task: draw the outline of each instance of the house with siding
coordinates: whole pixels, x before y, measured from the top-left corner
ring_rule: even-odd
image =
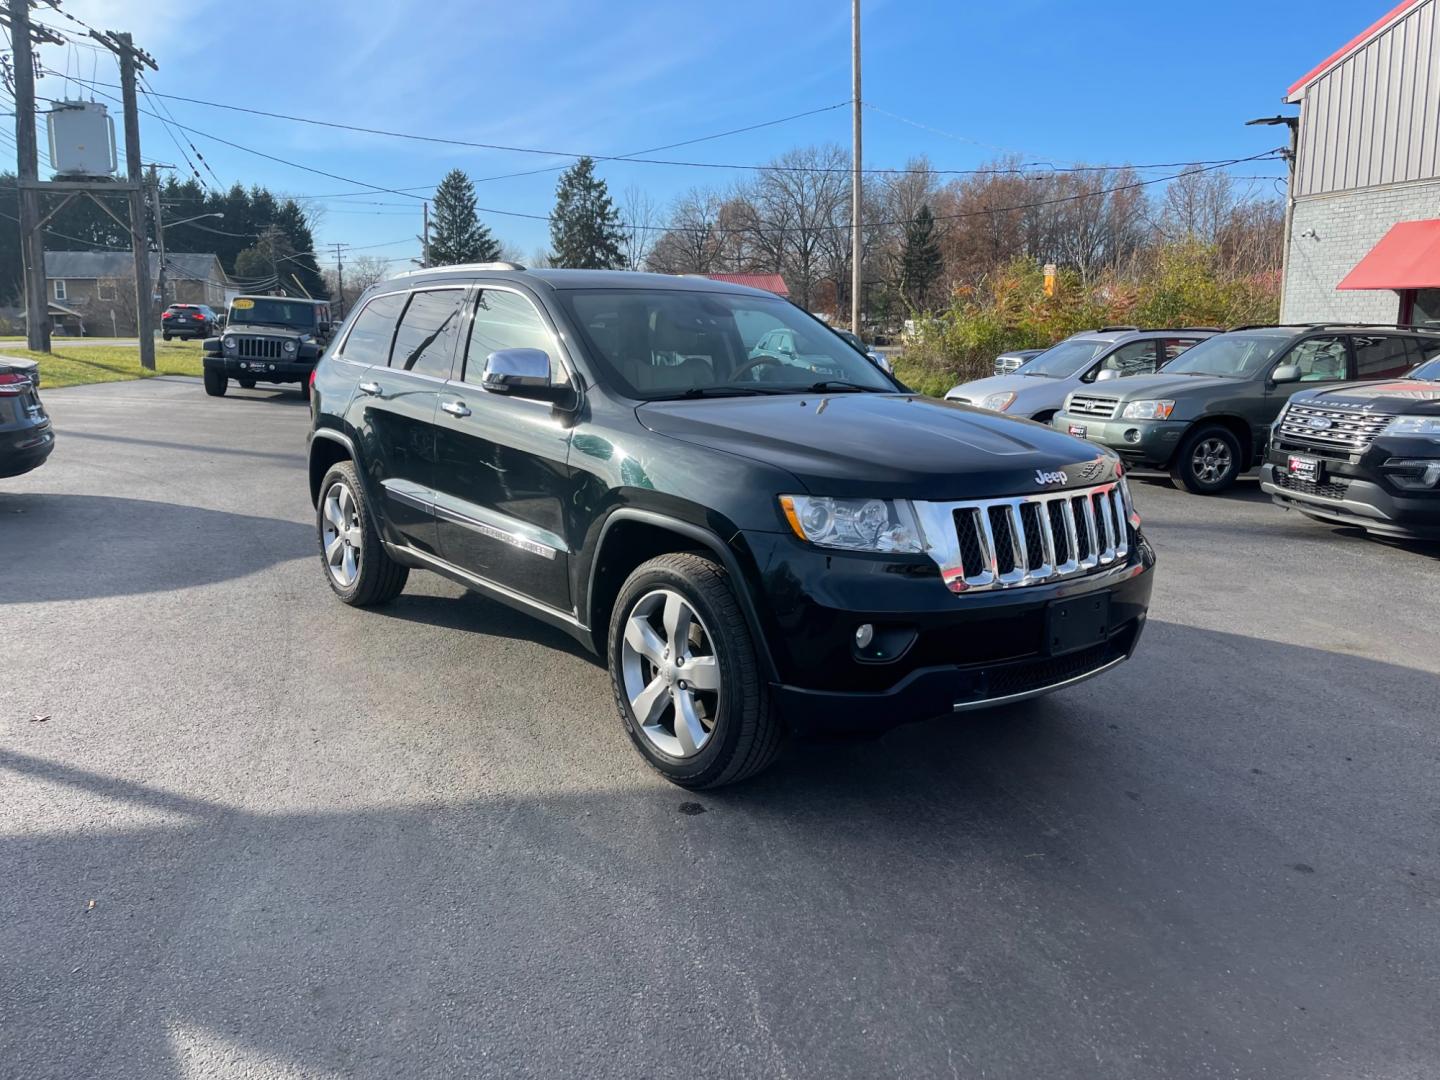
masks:
[[[1362,322],[1440,325],[1440,0],[1405,0],[1290,86],[1284,100],[1299,107],[1281,318],[1287,321],[1352,320]]]
[[[47,251],[44,256],[51,314],[55,332],[90,336],[131,335],[136,331],[136,304],[132,253],[125,251]],[[216,255],[193,253],[166,253],[164,268],[164,304],[177,303],[207,304],[219,311],[226,303],[228,282]],[[150,253],[150,272],[152,284],[158,282],[161,268],[158,254]]]

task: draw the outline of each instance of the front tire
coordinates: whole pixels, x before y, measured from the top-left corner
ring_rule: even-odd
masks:
[[[622,722],[636,748],[656,770],[677,785],[695,789],[716,787],[742,780],[772,764],[782,747],[783,730],[769,700],[766,683],[760,673],[755,644],[724,567],[695,554],[674,553],[651,559],[633,572],[622,587],[611,616],[608,653],[612,687]]]
[[[247,390],[254,389],[256,385],[256,380],[252,378],[241,378],[237,380],[238,385],[243,389]]]
[[[1176,486],[1193,494],[1212,495],[1226,491],[1234,484],[1242,468],[1240,442],[1232,432],[1218,425],[1208,425],[1197,429],[1183,439],[1177,451],[1171,471],[1172,480]]]
[[[221,372],[206,368],[203,376],[205,390],[208,396],[220,397],[225,395],[228,383],[227,377]]]
[[[353,463],[344,461],[332,466],[323,479],[316,511],[317,532],[322,569],[331,588],[344,603],[358,607],[373,606],[389,602],[402,593],[410,569],[393,560],[384,549],[376,524]]]

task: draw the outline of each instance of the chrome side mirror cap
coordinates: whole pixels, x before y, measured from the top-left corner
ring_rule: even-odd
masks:
[[[552,386],[550,358],[544,350],[531,348],[513,348],[494,351],[486,357],[482,380],[482,389],[496,393],[515,393],[521,396],[542,396]]]
[[[1096,376],[1096,382],[1109,381],[1121,377],[1121,373],[1119,370],[1106,368],[1099,371]]]
[[[1301,375],[1299,366],[1295,364],[1283,364],[1275,367],[1270,380],[1276,384],[1295,382],[1300,381]]]

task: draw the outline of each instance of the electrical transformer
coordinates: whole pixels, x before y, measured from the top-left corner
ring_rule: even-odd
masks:
[[[118,168],[114,123],[103,103],[86,101],[59,101],[47,115],[49,158],[58,176],[82,178],[114,178]]]

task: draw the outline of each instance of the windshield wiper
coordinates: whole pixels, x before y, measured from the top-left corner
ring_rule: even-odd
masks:
[[[722,397],[746,395],[769,395],[787,392],[783,390],[747,386],[729,385],[714,385],[710,386],[693,387],[677,393],[658,396],[646,399],[653,401],[692,399],[707,397]]]
[[[808,392],[817,393],[833,390],[843,392],[890,393],[895,391],[891,389],[882,387],[875,387],[845,380],[833,380],[822,380],[812,384],[807,388]]]

